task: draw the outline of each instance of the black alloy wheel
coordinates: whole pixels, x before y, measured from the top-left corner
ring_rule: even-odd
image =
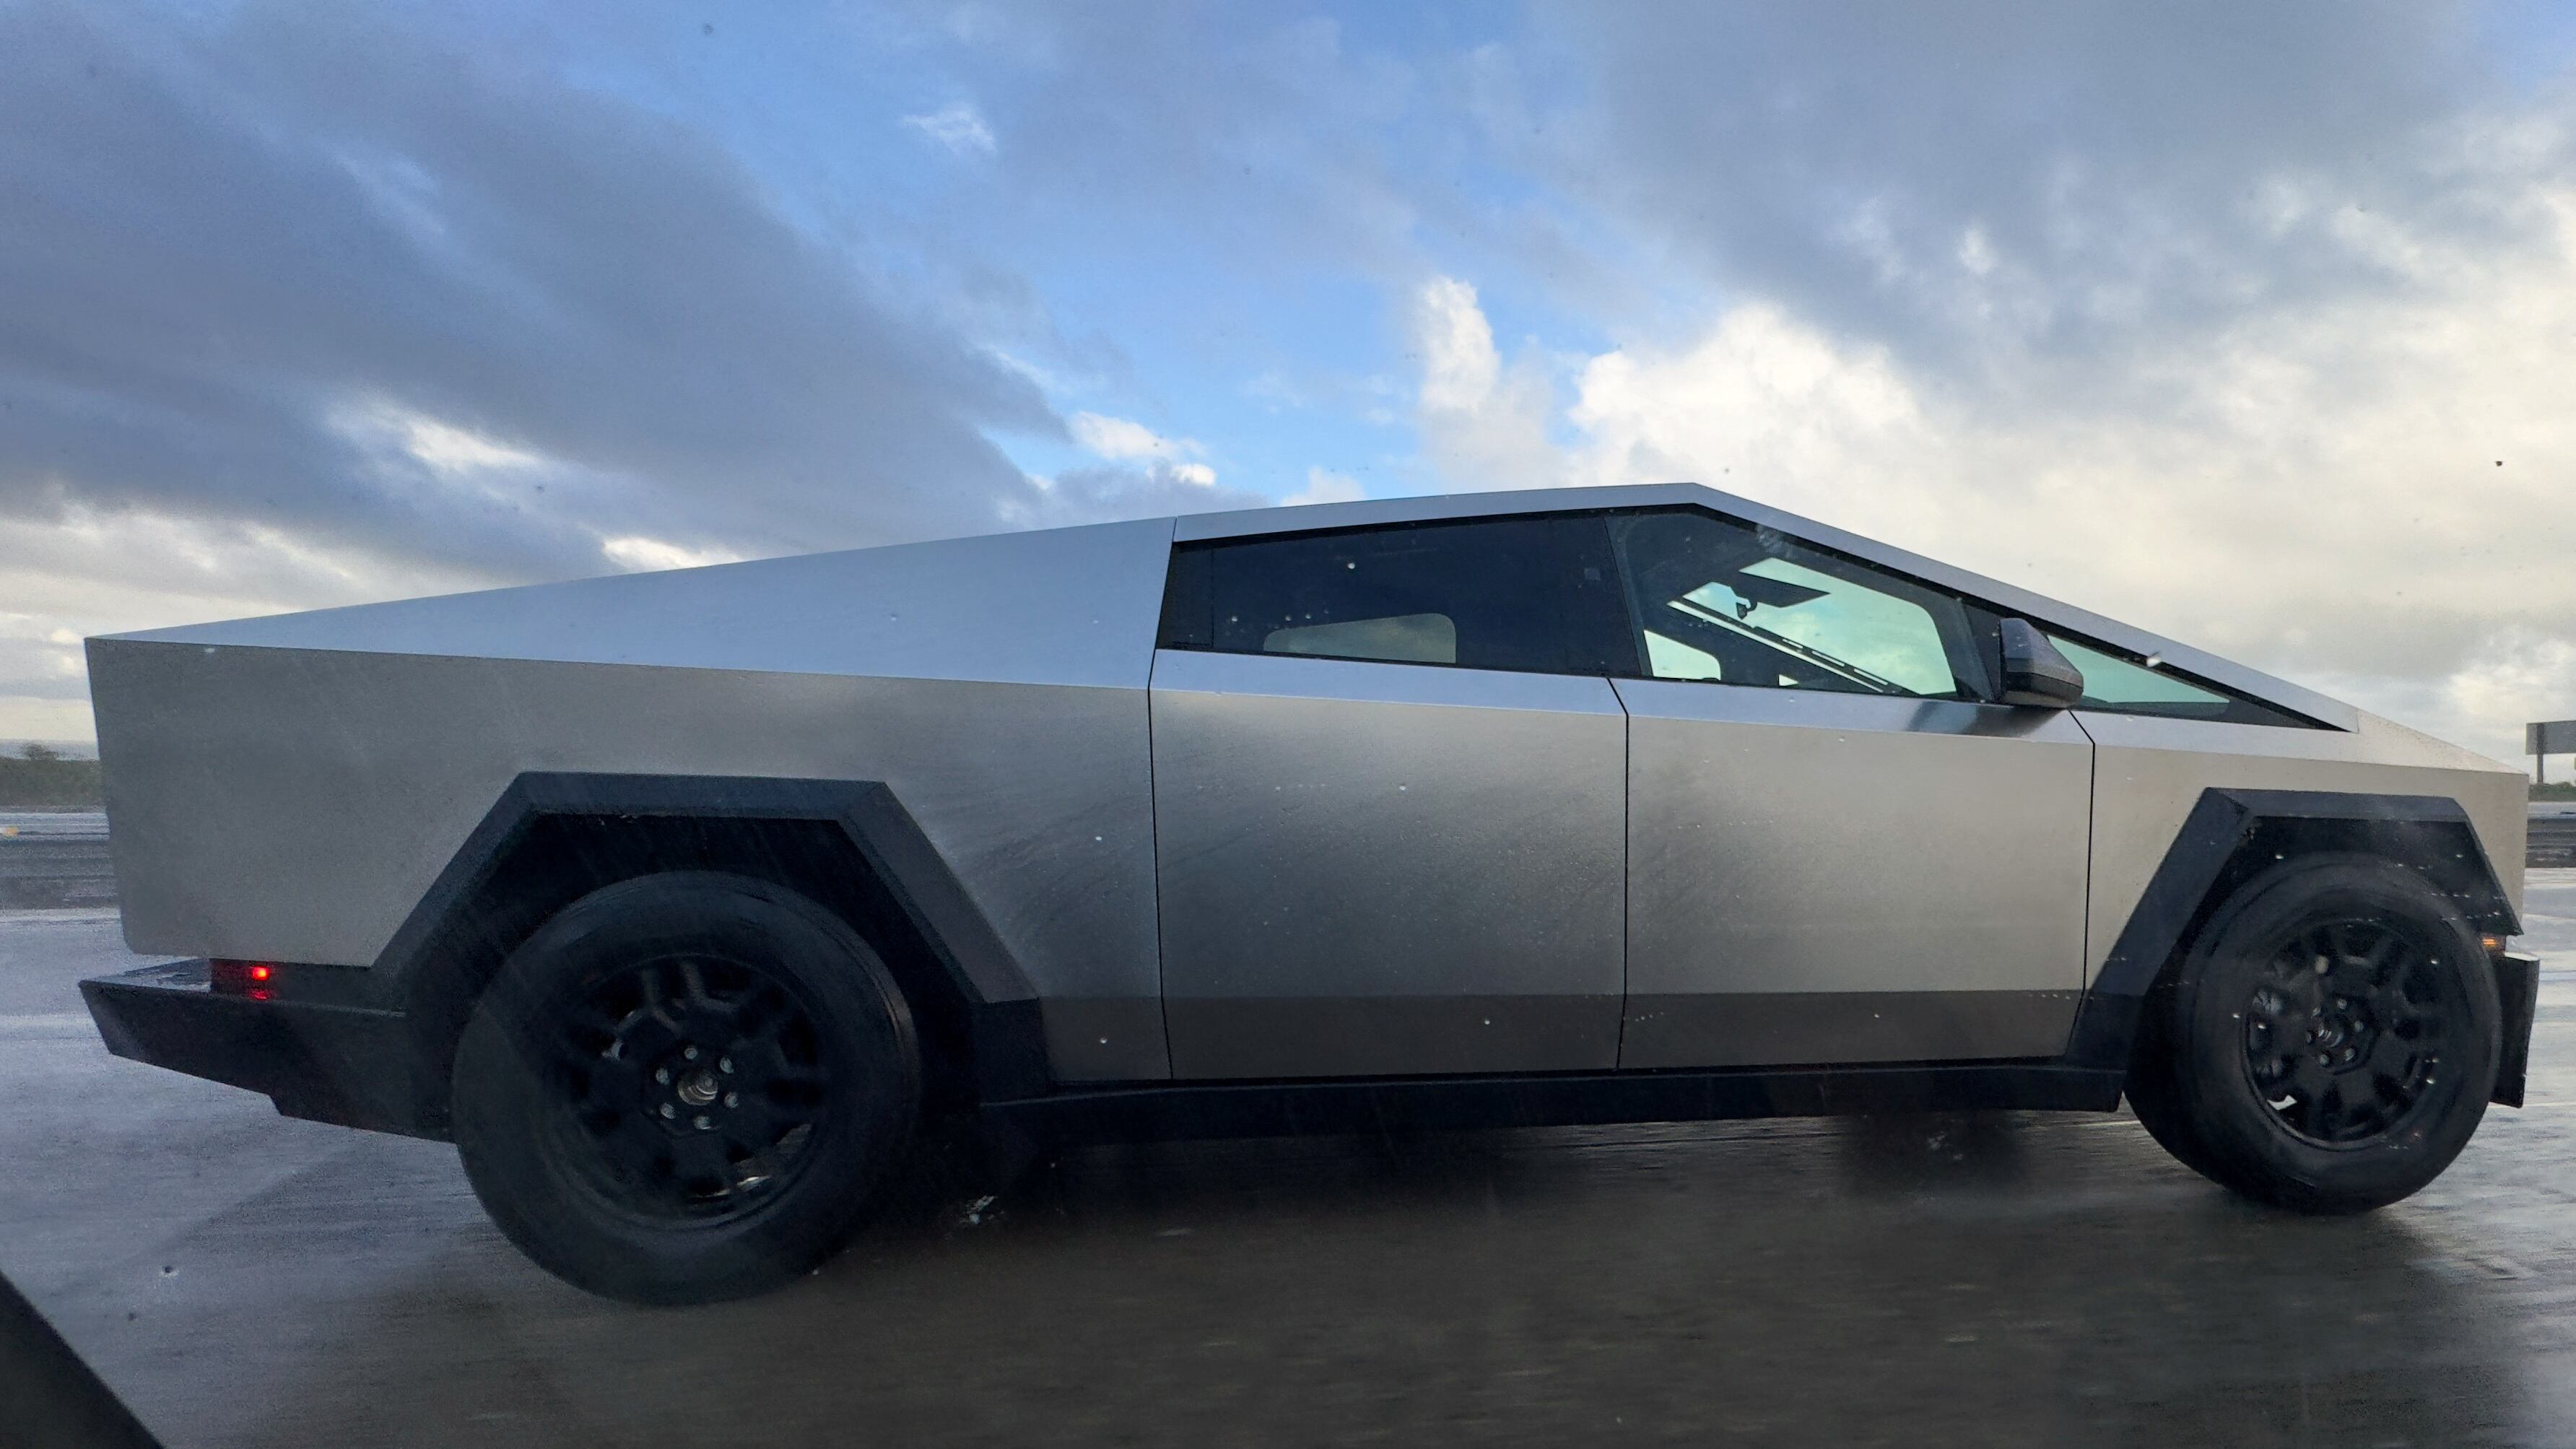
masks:
[[[592,1168],[595,1188],[617,1205],[647,1216],[704,1221],[755,1210],[766,1198],[790,1190],[820,1120],[829,1109],[828,1080],[813,1019],[791,985],[750,962],[695,955],[649,959],[592,983],[575,1007],[561,1015],[555,1036],[561,1070],[553,1076],[569,1121],[588,1141],[590,1152],[572,1158]]]
[[[2388,1134],[2423,1102],[2437,1075],[2451,1023],[2465,1013],[2457,973],[2448,968],[2440,948],[2385,919],[2322,920],[2297,931],[2274,953],[2245,1007],[2244,1058],[2250,1081],[2292,1133],[2324,1147],[2363,1144]]]
[[[840,918],[804,896],[761,880],[708,872],[671,872],[609,885],[564,908],[514,952],[479,1001],[453,1058],[452,1122],[461,1159],[476,1193],[505,1235],[540,1266],[593,1293],[645,1304],[697,1303],[758,1293],[810,1270],[846,1242],[908,1152],[921,1108],[921,1063],[910,1007],[875,951]]]
[[[2142,1124],[2186,1166],[2248,1197],[2305,1212],[2353,1212],[2385,1205],[2417,1191],[2447,1167],[2475,1132],[2493,1088],[2502,1042],[2494,968],[2459,908],[2412,871],[2384,858],[2338,852],[2284,860],[2236,889],[2209,917],[2169,976],[2148,996],[2126,1093]]]

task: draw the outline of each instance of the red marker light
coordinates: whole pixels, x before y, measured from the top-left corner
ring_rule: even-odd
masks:
[[[218,994],[245,996],[255,1000],[270,1000],[281,970],[275,963],[218,959],[210,962],[210,988]]]

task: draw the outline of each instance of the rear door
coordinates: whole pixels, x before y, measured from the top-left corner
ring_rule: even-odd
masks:
[[[1164,1003],[1175,1078],[1238,1079],[1609,1069],[1617,1063],[1622,1001],[1625,719],[1607,675],[1637,667],[1603,518],[1563,516],[1433,523],[1180,546],[1150,694]]]
[[[1611,522],[1648,676],[1616,684],[1629,715],[1628,1001],[1621,1066],[1645,1068],[1949,1060],[2056,1055],[2064,1047],[2082,986],[2092,745],[2069,713],[1990,704],[1989,615],[1942,591],[1694,508],[1622,515]]]

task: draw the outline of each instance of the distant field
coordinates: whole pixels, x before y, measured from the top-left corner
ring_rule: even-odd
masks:
[[[32,757],[0,757],[0,809],[94,811],[102,808],[100,763],[96,760],[60,757],[37,751]]]

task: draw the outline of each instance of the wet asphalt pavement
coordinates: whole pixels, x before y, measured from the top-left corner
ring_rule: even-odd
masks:
[[[1408,1141],[1342,1139],[1101,1150],[1076,1154],[989,1204],[964,1187],[913,1192],[854,1250],[786,1293],[708,1310],[644,1311],[593,1301],[525,1264],[484,1221],[448,1148],[279,1119],[263,1099],[107,1057],[77,1006],[75,979],[128,964],[110,911],[0,914],[0,1264],[170,1445],[1707,1443],[2431,1445],[2576,1443],[2576,870],[2533,873],[2530,940],[2548,960],[2530,1108],[2494,1111],[2459,1163],[2427,1193],[2364,1218],[2311,1221],[2245,1206],[2169,1161],[2128,1118],[2025,1115],[1545,1131]]]

